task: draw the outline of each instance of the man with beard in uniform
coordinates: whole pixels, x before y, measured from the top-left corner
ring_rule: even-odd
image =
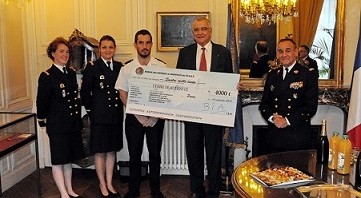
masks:
[[[149,182],[152,198],[163,198],[164,196],[160,190],[160,168],[161,158],[160,153],[162,145],[163,132],[164,124],[164,120],[158,118],[132,114],[126,114],[125,125],[125,131],[130,158],[130,167],[129,165],[130,177],[128,187],[128,191],[125,196],[127,198],[139,197],[140,193],[139,191],[141,180],[141,157],[143,148],[144,136],[145,134],[149,153]],[[137,71],[141,72],[141,67],[166,67],[165,63],[151,56],[152,36],[148,30],[142,29],[135,34],[134,46],[137,51],[137,57],[132,60],[123,67],[118,78],[115,86],[119,91],[121,99],[126,106],[127,102],[129,88],[129,81],[131,78],[131,72],[132,68],[137,67]]]

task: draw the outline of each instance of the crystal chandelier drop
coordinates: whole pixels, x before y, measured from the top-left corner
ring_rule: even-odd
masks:
[[[239,10],[240,17],[245,19],[246,23],[252,23],[250,24],[258,23],[262,24],[266,22],[270,25],[272,22],[275,23],[277,22],[277,19],[283,21],[290,21],[292,17],[297,17],[298,13],[296,9],[296,0],[240,0],[240,12]]]
[[[31,1],[29,0],[5,0],[5,4],[8,5],[12,4],[13,5],[17,6],[19,8],[23,8],[25,3]]]

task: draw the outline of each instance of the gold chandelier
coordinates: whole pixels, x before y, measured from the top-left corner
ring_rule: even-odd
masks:
[[[23,8],[25,3],[28,2],[30,2],[30,0],[5,0],[5,4],[8,5],[12,4],[13,5],[17,6],[19,8]]]
[[[240,0],[240,9],[239,13],[241,18],[244,18],[246,22],[251,24],[258,23],[264,24],[265,22],[269,24],[274,23],[278,20],[285,21],[290,21],[292,17],[297,17],[298,13],[296,9],[296,0]]]

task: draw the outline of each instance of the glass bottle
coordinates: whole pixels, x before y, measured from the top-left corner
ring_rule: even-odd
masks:
[[[322,127],[320,136],[317,143],[317,162],[319,163],[326,164],[328,163],[329,155],[329,144],[327,136],[326,127],[326,121],[324,118],[322,121]]]
[[[329,153],[328,168],[332,170],[336,170],[337,168],[337,163],[338,155],[337,157],[338,149],[338,145],[341,139],[340,137],[339,139],[339,133],[337,132],[333,132],[333,134],[331,138],[330,137],[329,146]]]
[[[361,191],[361,154],[359,151],[357,159],[355,163],[355,175],[356,173],[355,177],[355,181],[354,188],[359,191]]]
[[[352,149],[351,164],[349,179],[349,183],[356,188],[357,173],[358,174],[359,174],[359,170],[357,170],[361,164],[360,164],[359,160],[360,148],[355,147]],[[357,183],[359,183],[358,186],[360,186],[360,181]]]
[[[340,174],[349,174],[350,170],[351,157],[352,153],[352,145],[349,139],[348,140],[348,135],[344,134],[342,137],[342,139],[339,144],[338,149],[338,159],[337,172]]]

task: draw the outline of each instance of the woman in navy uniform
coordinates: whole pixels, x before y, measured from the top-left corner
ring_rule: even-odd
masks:
[[[82,124],[80,109],[80,100],[78,90],[78,86],[76,78],[76,74],[74,70],[66,67],[70,55],[68,42],[63,38],[58,37],[50,43],[47,49],[47,54],[49,58],[53,60],[52,66],[48,69],[40,74],[38,82],[38,89],[36,105],[37,105],[37,116],[40,127],[46,127],[46,132],[49,137],[51,155],[52,171],[53,177],[60,192],[62,198],[77,197],[82,197],[73,191],[71,179],[72,179],[72,168],[71,163],[85,155],[84,154],[81,134]]]
[[[95,154],[95,166],[99,181],[100,192],[102,197],[120,197],[119,193],[117,192],[112,183],[113,173],[116,157],[116,151],[119,151],[123,146],[122,132],[123,130],[123,104],[119,96],[119,92],[114,87],[114,86],[123,63],[113,60],[113,57],[116,50],[115,40],[110,35],[105,35],[100,40],[99,48],[101,57],[93,63],[94,62],[89,62],[84,69],[82,82],[81,95],[83,103],[89,115],[91,123],[90,132],[91,136],[90,141],[90,151]]]
[[[286,38],[279,41],[277,48],[277,56],[282,66],[269,72],[266,79],[262,100],[260,104],[259,109],[263,117],[268,123],[268,131],[264,134],[268,153],[287,151],[306,149],[312,148],[311,118],[316,114],[318,103],[318,72],[313,68],[308,68],[296,62],[298,51],[295,42],[291,39]]]

